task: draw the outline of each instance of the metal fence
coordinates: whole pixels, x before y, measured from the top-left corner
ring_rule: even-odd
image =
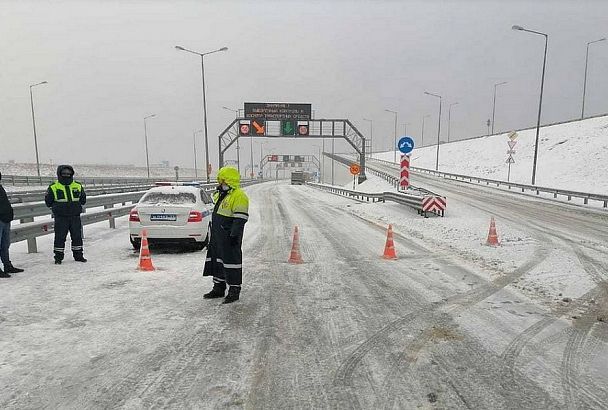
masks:
[[[411,171],[433,175],[449,179],[458,180],[490,186],[506,187],[510,190],[514,188],[522,192],[531,191],[536,193],[539,196],[541,192],[551,194],[556,198],[560,196],[566,197],[569,202],[574,198],[578,198],[583,199],[583,204],[588,205],[590,200],[601,202],[604,208],[608,208],[608,195],[599,194],[545,187],[517,183],[459,174],[438,171],[415,167],[411,167]],[[392,162],[378,159],[372,159],[375,161],[388,164],[396,168],[396,164]]]
[[[411,207],[417,210],[417,213],[422,216],[427,217],[429,213],[444,217],[444,212],[429,211],[429,212],[423,210],[423,206],[424,196],[412,193],[398,192],[392,192],[370,193],[350,190],[334,186],[314,183],[307,183],[307,185],[335,194],[360,200],[373,203],[390,201]]]

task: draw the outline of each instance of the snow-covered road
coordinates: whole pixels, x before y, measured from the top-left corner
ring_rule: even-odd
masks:
[[[137,257],[129,247],[126,218],[118,219],[115,232],[100,224],[87,227],[87,264],[50,265],[51,237],[41,238],[39,248],[47,252],[28,256],[22,243],[13,248],[13,259],[28,270],[0,285],[0,408],[410,408],[603,408],[608,400],[608,324],[597,320],[606,310],[606,230],[591,216],[574,213],[566,221],[561,207],[538,210],[531,201],[498,193],[487,195],[479,187],[464,188],[427,177],[428,186],[448,194],[448,218],[423,219],[400,205],[360,203],[307,187],[272,182],[246,188],[252,204],[244,245],[245,269],[242,299],[233,305],[201,299],[211,282],[200,274],[204,252],[181,253],[153,250],[156,273],[136,272]],[[483,247],[483,234],[473,237],[491,212],[502,219],[503,248]],[[300,226],[303,265],[286,264],[294,224]],[[394,222],[398,261],[380,259],[386,237],[386,222]],[[565,303],[553,293],[562,288],[571,291],[574,301]],[[559,258],[573,256],[579,263],[562,262]],[[576,282],[579,266],[586,275]]]

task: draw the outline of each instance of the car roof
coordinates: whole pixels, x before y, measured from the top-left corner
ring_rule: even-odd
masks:
[[[176,186],[162,186],[154,187],[148,190],[148,192],[157,192],[170,194],[181,193],[191,193],[197,195],[200,191],[200,187],[188,186],[178,185]]]

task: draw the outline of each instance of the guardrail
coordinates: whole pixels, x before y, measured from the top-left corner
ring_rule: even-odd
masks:
[[[424,205],[426,199],[431,198],[435,198],[435,196],[425,196],[402,192],[391,192],[371,193],[349,190],[344,188],[328,185],[313,183],[307,183],[307,185],[335,194],[367,201],[368,202],[383,202],[390,201],[411,207],[417,210],[418,214],[427,218],[429,213],[444,217],[444,210],[425,210]]]
[[[175,178],[167,177],[150,178],[144,177],[78,177],[78,181],[84,185],[93,186],[126,185],[124,184],[150,184],[160,180],[175,180]],[[47,176],[30,176],[8,175],[3,175],[2,180],[5,185],[21,186],[40,185],[48,185],[54,182],[58,178]],[[190,181],[194,178],[180,178],[180,181]]]
[[[28,246],[28,254],[37,252],[36,238],[54,232],[54,219],[49,219],[34,221],[35,217],[51,215],[51,211],[43,201],[26,203],[13,205],[15,219],[21,222],[11,229],[11,243],[27,240]],[[92,212],[86,212],[81,215],[83,225],[108,220],[110,228],[115,229],[115,218],[127,215],[147,190],[138,190],[134,192],[120,192],[107,194],[108,191],[135,188],[133,187],[121,187],[119,188],[102,188],[103,195],[87,196],[87,207],[91,208],[102,206],[106,209]],[[214,191],[217,186],[216,182],[208,184],[201,184],[200,188],[207,192]],[[246,180],[240,185],[247,186],[265,181],[261,180]],[[41,197],[39,192],[35,198]],[[122,205],[115,208],[116,203]],[[132,204],[127,205],[128,201]]]
[[[127,186],[95,188],[89,188],[85,187],[86,197],[99,195],[121,193],[125,193],[143,191],[152,187],[152,185],[135,185],[137,186],[127,185]],[[41,201],[44,197],[48,189],[40,189],[24,192],[8,192],[9,201],[13,204],[18,204]]]
[[[489,185],[495,185],[498,187],[505,186],[510,190],[513,188],[521,189],[521,192],[530,191],[534,191],[539,196],[541,192],[552,194],[555,199],[560,195],[566,197],[569,202],[574,198],[578,198],[583,199],[583,204],[588,205],[590,200],[602,202],[604,208],[608,208],[608,195],[590,193],[538,186],[484,178],[480,177],[431,170],[423,168],[412,167],[411,170],[416,172],[429,174],[449,179],[460,180],[473,183]],[[395,163],[388,161],[376,159],[371,160],[389,164],[394,167],[398,167]]]

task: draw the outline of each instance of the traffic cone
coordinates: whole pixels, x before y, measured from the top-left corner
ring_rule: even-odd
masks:
[[[495,220],[494,217],[491,217],[489,232],[487,240],[487,245],[494,246],[498,246],[499,244],[498,237],[495,224]]]
[[[297,224],[294,229],[293,241],[290,256],[288,260],[289,263],[296,264],[302,264],[303,262],[300,252],[299,243],[299,232]]]
[[[396,260],[398,258],[397,257],[394,245],[393,236],[392,226],[393,225],[389,224],[387,234],[387,238],[384,251],[383,258],[386,259]]]
[[[142,238],[141,240],[140,255],[139,260],[138,269],[142,271],[154,271],[155,269],[152,263],[147,236],[147,231],[143,230],[141,234]]]

